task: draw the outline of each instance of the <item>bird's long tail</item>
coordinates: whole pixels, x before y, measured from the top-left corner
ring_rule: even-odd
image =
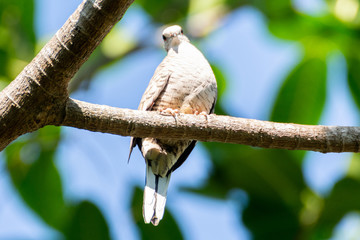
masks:
[[[146,172],[146,183],[144,191],[143,208],[143,215],[145,223],[151,223],[155,226],[157,226],[163,217],[165,209],[167,190],[170,179],[170,173],[167,177],[162,177],[154,174],[151,167],[147,163]]]

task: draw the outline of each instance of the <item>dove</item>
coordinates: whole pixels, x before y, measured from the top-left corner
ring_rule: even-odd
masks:
[[[209,63],[203,55],[189,40],[183,33],[182,27],[175,25],[165,28],[162,34],[164,45],[167,55],[159,65],[155,71],[141,99],[138,110],[145,111],[157,111],[163,114],[170,114],[174,116],[177,114],[201,114],[205,115],[213,113],[217,97],[217,85],[215,77]],[[146,179],[143,200],[143,216],[145,224],[151,222],[154,226],[158,225],[164,214],[168,187],[171,175],[175,170],[183,164],[195,146],[196,140],[169,140],[149,138],[135,138],[131,137],[129,160],[134,147],[138,146],[146,162]]]

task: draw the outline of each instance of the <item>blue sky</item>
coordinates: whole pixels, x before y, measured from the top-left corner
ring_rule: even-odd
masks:
[[[281,81],[302,56],[301,47],[295,43],[279,40],[269,34],[262,15],[254,9],[244,8],[228,16],[223,20],[222,27],[205,40],[199,43],[199,47],[208,59],[222,67],[229,82],[224,102],[224,106],[232,115],[264,120],[268,118],[269,112]],[[127,165],[129,138],[68,128],[62,128],[63,140],[59,149],[56,163],[61,174],[67,201],[79,201],[88,198],[100,207],[111,228],[111,235],[115,238],[138,239],[139,236],[131,220],[131,213],[128,206],[132,192],[132,185],[143,186],[145,174],[144,162],[138,150],[134,151],[131,162]],[[185,164],[173,174],[169,188],[167,207],[174,215],[187,239],[249,239],[249,235],[244,227],[240,227],[238,216],[234,212],[238,213],[239,209],[231,200],[220,201],[178,191],[180,187],[201,185],[206,179],[210,166],[206,152],[198,145]],[[71,96],[77,99],[118,107],[136,109],[143,93],[156,67],[165,55],[163,50],[154,46],[127,57],[123,61],[105,69],[97,74],[88,91],[80,91]],[[24,204],[12,187],[6,172],[0,172],[0,202],[3,203],[0,209],[0,239],[16,236],[29,239],[44,239],[58,236],[56,232],[43,224]],[[320,123],[328,125],[358,125],[359,120],[345,84],[345,62],[340,53],[334,53],[329,59],[328,99],[325,112]],[[323,154],[309,152],[306,158],[304,169],[306,180],[311,187],[320,194],[326,194],[334,182],[346,173],[349,161],[350,154]],[[60,27],[81,1],[67,0],[37,0],[37,27],[38,38],[49,38]],[[146,25],[148,20],[139,9],[131,8],[120,24],[132,31]],[[298,1],[294,4],[303,11],[311,10],[314,15],[323,9],[321,1]],[[359,224],[359,216],[351,215],[348,220],[342,223],[345,229],[352,224]],[[160,37],[154,36],[153,42]]]

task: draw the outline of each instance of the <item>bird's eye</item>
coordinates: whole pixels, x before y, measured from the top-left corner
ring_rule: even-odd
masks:
[[[165,35],[162,36],[162,37],[165,42],[166,40],[167,39]]]
[[[183,30],[181,28],[181,34],[183,34]]]

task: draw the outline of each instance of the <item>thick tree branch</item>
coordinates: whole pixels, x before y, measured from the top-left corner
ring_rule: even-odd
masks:
[[[133,0],[84,0],[61,28],[43,48],[32,61],[0,94],[0,151],[5,148],[8,144],[22,134],[36,130],[48,124],[57,124],[61,122],[64,117],[66,104],[68,97],[68,84],[70,80],[110,30],[122,17]]]
[[[341,127],[311,126],[270,122],[212,115],[207,117],[190,115],[168,116],[163,116],[157,113],[114,108],[68,99],[68,84],[70,80],[114,25],[123,15],[133,0],[85,0],[70,17],[64,25],[44,47],[28,66],[21,72],[15,80],[0,93],[0,151],[20,135],[36,130],[46,125],[60,125],[127,136],[184,139],[194,139],[202,141],[212,141],[243,144],[260,147],[273,148],[308,150],[324,152],[359,152],[360,132],[360,127]]]
[[[93,104],[71,99],[68,100],[66,111],[66,116],[61,125],[74,127],[99,132],[110,133],[125,136],[166,138],[169,139],[194,139],[202,141],[242,144],[258,147],[297,150],[308,150],[322,152],[360,152],[360,127],[317,126],[271,122],[225,116],[209,115],[208,117],[183,114],[175,117],[161,115],[155,112],[149,112],[126,109],[122,109],[101,105]]]

